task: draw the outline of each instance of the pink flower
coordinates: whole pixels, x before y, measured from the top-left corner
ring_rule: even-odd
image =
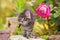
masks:
[[[36,8],[36,12],[37,16],[41,16],[43,18],[48,18],[50,15],[50,7],[45,4],[41,4]]]

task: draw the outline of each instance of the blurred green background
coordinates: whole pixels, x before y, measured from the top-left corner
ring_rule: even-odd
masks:
[[[60,0],[0,0],[0,30],[3,30],[4,26],[6,23],[6,18],[9,17],[15,17],[19,14],[24,11],[25,8],[30,8],[35,14],[36,12],[36,8],[40,3],[44,3],[50,6],[51,8],[51,17],[47,20],[37,16],[37,19],[34,26],[34,32],[40,36],[45,35],[58,35],[58,33],[60,30]],[[19,28],[17,28],[17,34],[20,34],[21,32],[20,33],[21,29]],[[47,22],[49,23],[46,23]],[[49,29],[50,29],[50,30],[49,31]]]

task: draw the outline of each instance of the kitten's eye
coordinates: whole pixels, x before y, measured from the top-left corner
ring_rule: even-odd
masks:
[[[25,22],[27,19],[28,18],[24,18]]]
[[[18,21],[21,21],[22,18],[19,18]]]

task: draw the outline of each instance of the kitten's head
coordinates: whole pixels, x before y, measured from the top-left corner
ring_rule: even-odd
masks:
[[[32,17],[33,13],[30,11],[32,10],[26,9],[25,8],[24,12],[23,12],[19,15],[18,20],[21,25],[27,25],[28,23],[33,21]],[[33,15],[33,17],[34,17],[34,16]]]

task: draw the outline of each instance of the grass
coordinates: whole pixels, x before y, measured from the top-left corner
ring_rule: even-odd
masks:
[[[3,30],[4,28],[4,27],[1,23],[0,25],[0,30]]]

